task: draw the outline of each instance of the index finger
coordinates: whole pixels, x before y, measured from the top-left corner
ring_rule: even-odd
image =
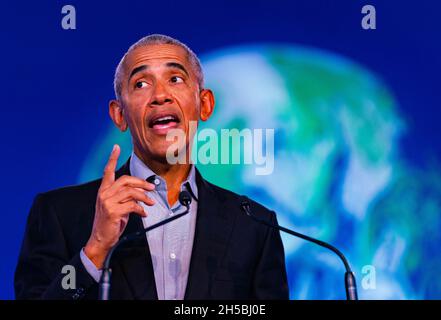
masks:
[[[115,180],[115,172],[117,164],[118,159],[120,154],[120,148],[118,144],[115,144],[113,148],[108,161],[104,169],[103,177],[102,180],[101,187],[107,187],[111,185]]]

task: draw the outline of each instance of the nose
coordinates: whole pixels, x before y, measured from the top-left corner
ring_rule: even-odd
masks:
[[[159,82],[157,82],[154,87],[154,90],[152,94],[151,99],[150,105],[153,106],[158,106],[173,102],[172,97],[165,86]]]

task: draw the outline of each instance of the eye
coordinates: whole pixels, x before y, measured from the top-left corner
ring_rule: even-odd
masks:
[[[183,78],[179,76],[172,76],[170,80],[173,83],[180,83],[184,82]]]
[[[147,86],[147,82],[143,81],[138,81],[135,83],[135,87],[139,89],[143,88]]]

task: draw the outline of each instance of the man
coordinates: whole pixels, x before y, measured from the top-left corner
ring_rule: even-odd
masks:
[[[148,233],[138,241],[118,249],[112,259],[111,299],[288,299],[288,292],[283,247],[279,232],[257,223],[245,215],[241,210],[239,196],[205,181],[190,161],[182,161],[171,165],[166,153],[174,142],[165,139],[170,130],[181,130],[187,139],[177,152],[185,151],[184,157],[188,160],[194,133],[190,132],[190,121],[209,120],[214,108],[213,92],[203,87],[203,75],[199,60],[187,46],[172,38],[161,35],[150,35],[140,40],[129,48],[116,69],[114,82],[116,99],[109,103],[109,114],[116,126],[122,131],[130,129],[133,145],[132,157],[115,173],[120,150],[118,145],[114,146],[101,179],[81,185],[57,189],[37,196],[30,212],[15,277],[15,290],[17,299],[97,299],[98,283],[106,255],[121,237],[156,223],[185,209],[178,201],[179,193],[186,189],[193,197],[189,214]],[[255,216],[277,224],[275,214],[254,202],[250,203]],[[75,284],[66,282],[67,270],[74,270]]]

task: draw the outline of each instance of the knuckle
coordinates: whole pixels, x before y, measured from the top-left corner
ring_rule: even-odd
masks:
[[[139,209],[136,203],[131,203],[129,207],[129,210],[132,212],[138,212],[139,210]]]
[[[104,211],[108,213],[113,211],[113,206],[111,206],[109,202],[106,199],[102,204],[102,209],[103,207]]]
[[[103,192],[99,193],[97,197],[97,201],[100,203],[104,203],[105,202],[105,198],[103,193],[101,193]]]
[[[112,217],[116,215],[117,211],[116,212],[115,208],[111,207],[106,210],[107,216]]]
[[[134,195],[134,191],[130,188],[126,188],[125,192],[128,196],[133,197]]]
[[[119,180],[122,180],[120,181],[125,182],[130,179],[130,176],[128,175],[122,175]]]

